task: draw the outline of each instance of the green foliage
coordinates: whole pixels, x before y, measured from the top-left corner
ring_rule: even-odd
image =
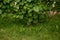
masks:
[[[52,9],[52,5],[54,1],[44,0],[0,0],[0,14],[13,14],[13,18],[17,18],[21,20],[19,21],[25,24],[32,24],[33,23],[34,24],[46,21],[46,19],[49,15],[48,16],[49,12],[48,11]],[[48,4],[48,2],[49,2],[49,3]]]
[[[0,10],[0,14],[2,14],[2,10]]]

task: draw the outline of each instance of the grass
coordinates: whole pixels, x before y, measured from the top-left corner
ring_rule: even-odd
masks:
[[[13,19],[7,18],[9,19],[5,18],[1,18],[0,16],[0,40],[60,40],[60,17],[59,19],[60,15],[57,15],[55,16],[50,19],[48,19],[50,20],[44,23],[42,23],[38,25],[32,26],[27,26],[29,27],[25,26],[27,27],[23,27],[23,25],[20,25],[17,21],[16,23],[11,21]]]

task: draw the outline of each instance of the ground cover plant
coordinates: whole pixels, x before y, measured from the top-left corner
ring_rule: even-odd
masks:
[[[42,23],[38,25],[32,26],[25,26],[21,25],[18,23],[19,24],[12,22],[9,18],[9,16],[6,20],[6,18],[2,19],[4,18],[0,17],[0,40],[60,40],[60,15],[55,15],[57,16],[52,17],[49,22]],[[10,21],[7,21],[8,20]],[[16,21],[15,20],[15,22],[16,22]]]
[[[60,9],[60,0],[0,0],[0,40],[60,40],[60,13],[59,15]],[[50,13],[51,10],[52,13]]]
[[[60,7],[60,5],[59,7],[60,1],[59,0],[55,1],[57,0],[0,0],[0,14],[3,15],[3,14],[6,15],[10,14],[12,18],[14,18],[20,20],[20,23],[23,24],[30,25],[31,24],[35,24],[46,21],[46,18],[48,18],[50,14],[49,13],[50,10],[54,10],[59,11]],[[51,6],[54,5],[55,5],[55,7]],[[55,2],[56,2],[56,3],[55,4]],[[4,17],[5,17],[5,16],[4,15]]]

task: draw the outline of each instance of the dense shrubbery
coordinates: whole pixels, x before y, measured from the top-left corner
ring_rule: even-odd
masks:
[[[42,22],[44,22],[49,15],[49,10],[53,9],[52,8],[52,5],[54,1],[52,0],[53,1],[45,0],[0,0],[0,14],[13,14],[12,18],[15,18],[20,19],[20,22],[26,24],[34,24]],[[57,2],[59,2],[58,0]]]

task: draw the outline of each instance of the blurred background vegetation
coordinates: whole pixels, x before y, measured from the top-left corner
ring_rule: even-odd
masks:
[[[60,40],[60,13],[59,15],[60,9],[60,0],[0,0],[0,40]],[[51,16],[50,10],[52,13],[52,14]],[[54,12],[56,12],[55,16],[54,14]],[[53,14],[54,16],[52,16]]]
[[[19,20],[20,23],[23,24],[28,25],[37,24],[43,22],[45,22],[48,17],[49,19],[50,13],[50,11],[59,11],[60,9],[60,4],[59,6],[60,2],[59,0],[55,1],[57,0],[0,0],[0,15],[3,15],[3,18],[7,16],[8,16],[14,19]]]

